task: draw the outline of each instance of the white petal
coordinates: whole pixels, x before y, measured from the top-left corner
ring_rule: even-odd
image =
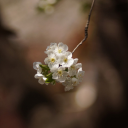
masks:
[[[47,46],[46,50],[49,50],[50,48],[50,46]]]
[[[61,42],[59,42],[58,47],[64,47],[62,46],[66,45]]]
[[[73,76],[77,74],[77,71],[75,70],[69,70],[69,72],[68,72],[70,76]]]
[[[52,49],[44,52],[44,53],[48,55],[54,52],[53,51]]]
[[[60,47],[64,50],[62,51],[65,52],[68,50],[68,46],[64,44],[61,42],[58,44],[58,47]]]
[[[39,65],[39,68],[37,70],[37,74],[41,74],[42,70],[42,69]]]
[[[63,75],[65,78],[68,74],[66,71],[63,71]]]
[[[53,73],[52,76],[53,79],[58,79],[58,77],[57,73]]]
[[[83,77],[85,72],[83,71],[79,71],[78,69],[78,72],[76,76],[78,78],[79,82],[82,82]],[[80,67],[80,69],[81,69],[81,68]]]
[[[67,77],[61,77],[57,79],[59,80],[57,81],[61,82],[65,82],[66,78]]]
[[[40,84],[44,84],[45,83],[43,79],[39,79],[38,81]]]
[[[81,67],[78,71],[78,72],[81,71],[82,71],[82,69]]]
[[[66,52],[66,56],[69,58],[72,58],[72,53],[70,52]]]
[[[73,64],[74,60],[72,58],[68,60],[67,67],[69,67]]]
[[[48,66],[52,72],[56,71],[58,69],[59,65],[58,63],[49,63]]]
[[[73,89],[73,86],[66,86],[65,89],[65,91],[69,91],[69,90]]]
[[[79,83],[78,79],[74,78],[72,78],[72,82],[74,86],[77,86]]]
[[[45,58],[44,63],[47,64],[49,63],[49,58],[47,58],[49,57]]]
[[[62,66],[57,69],[59,70],[65,70],[65,67]]]
[[[52,43],[51,42],[50,47],[56,47],[57,45],[57,43]]]
[[[41,74],[35,74],[34,78],[35,77],[37,79],[38,79],[42,77],[44,76]]]
[[[43,78],[44,81],[47,79],[44,75]]]
[[[76,66],[77,69],[81,68],[82,70],[82,64],[81,63],[77,63]]]
[[[58,70],[59,64],[55,64],[53,65],[50,67],[49,67],[51,72],[56,72]]]
[[[65,57],[64,55],[60,55],[59,57],[58,55],[58,62],[61,66],[63,63],[63,61]]]
[[[36,71],[38,69],[39,65],[39,64],[43,64],[40,62],[35,62],[33,63],[33,67]]]
[[[75,58],[74,60],[74,64],[73,62],[74,66],[78,61],[78,58]]]

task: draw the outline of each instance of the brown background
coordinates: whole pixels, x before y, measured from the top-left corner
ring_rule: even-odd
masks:
[[[69,92],[65,92],[63,85],[59,84],[54,85],[40,85],[34,77],[35,71],[32,66],[35,61],[43,62],[46,56],[44,52],[47,46],[52,42],[62,42],[69,46],[69,51],[72,51],[77,44],[81,41],[84,36],[84,27],[87,19],[88,11],[87,9],[84,13],[81,9],[84,3],[92,4],[90,0],[86,1],[82,0],[62,0],[54,6],[54,11],[51,15],[37,11],[36,7],[39,1],[40,0],[1,0],[0,3],[1,7],[0,14],[0,128],[76,128],[128,128],[128,24],[128,2],[124,0],[97,0],[94,7],[89,28],[89,39],[81,46],[77,50],[73,55],[73,58],[79,58],[79,63],[82,63],[85,74],[83,81],[79,86]]]

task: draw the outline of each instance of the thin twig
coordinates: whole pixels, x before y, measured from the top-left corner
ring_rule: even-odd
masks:
[[[83,40],[78,44],[72,52],[72,55],[80,45],[82,45],[83,42],[86,41],[87,37],[88,39],[88,29],[90,21],[90,16],[91,18],[92,11],[95,1],[96,0],[93,0],[92,3],[91,8],[89,13],[87,22],[85,28],[85,36]]]

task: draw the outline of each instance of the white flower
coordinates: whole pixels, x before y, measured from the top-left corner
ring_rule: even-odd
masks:
[[[66,80],[66,76],[69,74],[65,71],[65,68],[61,66],[61,67],[58,68],[51,71],[54,71],[52,75],[52,78],[60,82],[64,82]]]
[[[44,61],[46,65],[47,63],[50,69],[51,68],[55,65],[58,66],[60,65],[57,63],[58,60],[55,54],[52,53],[48,54],[48,55],[47,59],[46,57]]]
[[[65,91],[68,91],[74,88],[72,85],[69,85],[65,86]]]
[[[72,84],[73,86],[77,86],[79,84],[79,80],[76,78],[72,78]]]
[[[41,84],[45,84],[47,85],[49,84],[45,83],[46,78],[47,79],[44,75],[40,74],[35,74],[35,78],[40,80],[37,81]]]
[[[65,91],[68,91],[74,88],[75,85],[76,87],[79,83],[78,79],[76,78],[67,77],[65,81],[66,82],[61,83],[65,86]]]
[[[56,46],[54,51],[57,56],[59,56],[66,52],[68,50],[68,46],[64,44],[61,42],[57,45],[59,46]]]
[[[53,49],[54,51],[57,46],[57,43],[51,43],[50,46],[47,47],[45,53],[48,54],[52,52],[53,52]]]
[[[83,82],[82,81],[85,71],[84,70],[83,72],[81,67],[78,71],[77,76],[76,74],[76,78],[78,78],[79,82]]]
[[[61,56],[60,55],[59,62],[63,67],[70,67],[73,63],[74,61],[72,57],[72,53],[70,52],[66,52],[66,53]]]
[[[35,62],[33,63],[33,67],[36,71],[37,69],[37,73],[41,73],[42,71],[42,67],[41,69],[40,64],[43,64],[40,62]]]
[[[61,83],[65,86],[65,91],[68,91],[74,88],[72,84],[72,79],[69,77],[67,77],[65,81],[66,82]]]
[[[77,63],[78,61],[77,57],[76,59],[74,59],[74,63],[68,68],[68,71],[70,76],[73,76],[76,75],[78,69],[82,67],[82,64],[81,63]],[[77,64],[76,63],[77,63]]]
[[[72,85],[72,82],[70,77],[66,77],[66,78],[65,82],[61,83],[65,86],[70,85]]]

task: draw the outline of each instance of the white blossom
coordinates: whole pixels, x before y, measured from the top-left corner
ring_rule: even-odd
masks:
[[[74,61],[72,57],[72,53],[71,52],[68,52],[64,53],[61,57],[60,55],[59,62],[63,67],[70,67],[73,63]]]
[[[69,74],[65,71],[65,68],[61,66],[61,67],[58,68],[54,70],[53,75],[52,73],[52,78],[60,82],[64,82],[66,80],[66,76]]]
[[[68,46],[66,45],[61,42],[57,45],[59,46],[56,46],[54,51],[57,56],[63,55],[68,49]]]
[[[70,76],[73,76],[77,74],[77,70],[82,67],[82,64],[81,63],[77,63],[78,62],[78,58],[74,59],[74,63],[68,68],[68,71]],[[76,64],[77,63],[77,64]]]
[[[73,86],[77,86],[79,84],[79,80],[76,78],[72,78],[72,84]]]
[[[65,91],[68,91],[74,88],[72,85],[69,85],[65,86]]]
[[[78,71],[78,72],[76,76],[78,78],[79,82],[83,82],[82,81],[85,71],[84,70],[83,72],[81,67]]]
[[[65,86],[65,91],[68,91],[74,88],[72,83],[72,79],[69,77],[67,77],[65,81],[66,82],[61,83]]]
[[[40,62],[35,62],[33,63],[33,67],[36,71],[37,69],[37,73],[41,73],[42,71],[42,67],[41,69],[40,64],[43,64]]]
[[[65,91],[68,91],[74,88],[75,85],[76,87],[79,83],[78,79],[77,78],[73,78],[67,77],[65,81],[66,82],[61,83],[65,86]]]
[[[35,74],[35,78],[40,80],[37,81],[41,84],[46,84],[47,85],[45,82],[46,78],[47,79],[44,75],[40,74]]]
[[[53,52],[53,49],[54,51],[57,46],[57,43],[51,43],[50,46],[47,47],[45,53],[47,54],[51,54],[49,53]]]
[[[57,65],[58,66],[59,65],[57,61],[58,61],[57,56],[53,53],[49,53],[47,59],[46,57],[44,61],[46,65],[47,63],[50,69],[51,68],[53,67],[51,66]]]

